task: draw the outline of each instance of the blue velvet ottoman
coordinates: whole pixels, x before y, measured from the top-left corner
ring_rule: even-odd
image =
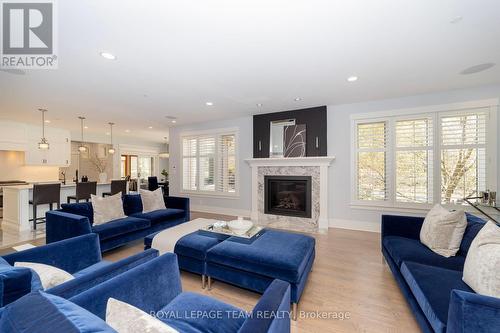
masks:
[[[289,282],[291,286],[291,301],[296,315],[296,306],[299,301],[315,258],[315,239],[306,235],[274,230],[267,230],[261,236],[249,244],[243,243],[231,237],[209,249],[206,256],[207,265],[206,270],[208,277],[209,289],[213,278],[261,293],[269,286],[274,279],[280,279]]]
[[[186,235],[179,239],[176,244],[174,249],[174,253],[177,254],[179,268],[183,270],[201,275],[202,279],[202,288],[205,288],[206,282],[206,255],[208,250],[223,241],[215,237],[212,237],[201,234],[197,231]],[[145,237],[144,241],[145,249],[151,248],[153,239],[158,233],[154,233]]]

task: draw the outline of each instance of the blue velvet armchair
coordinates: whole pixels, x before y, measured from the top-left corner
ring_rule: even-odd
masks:
[[[253,316],[247,316],[245,311],[207,296],[188,292],[182,292],[179,270],[176,255],[172,253],[167,253],[68,299],[104,320],[107,302],[110,297],[121,300],[155,316],[180,332],[200,332],[281,333],[290,332],[290,284],[280,280],[275,280],[264,293],[252,312]],[[198,311],[221,314],[210,318],[203,316],[191,316]]]
[[[50,265],[65,270],[76,278],[45,291],[63,297],[68,298],[125,271],[159,256],[157,251],[146,251],[114,263],[102,260],[98,237],[95,233],[73,238],[13,253],[3,256],[3,263],[0,267],[0,306],[4,306],[29,293],[32,288],[32,271],[26,268],[18,267],[12,267],[15,262],[35,262]]]

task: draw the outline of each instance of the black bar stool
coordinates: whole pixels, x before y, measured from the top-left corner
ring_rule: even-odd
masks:
[[[50,210],[53,210],[53,204],[56,203],[59,210],[60,206],[60,195],[61,183],[57,183],[53,184],[34,184],[33,189],[33,199],[29,201],[29,204],[33,205],[33,218],[28,221],[33,221],[33,229],[36,230],[36,225],[39,224],[45,223],[45,217],[37,217],[37,205],[43,205],[48,204]],[[43,222],[36,222],[41,220]]]
[[[76,184],[76,195],[67,197],[67,203],[71,203],[71,200],[75,200],[77,203],[81,200],[86,200],[86,202],[89,202],[91,195],[92,194],[96,195],[97,189],[97,182],[80,182]]]
[[[151,176],[153,177],[148,177],[148,189],[149,191],[153,191],[159,188],[158,180],[156,176]]]
[[[111,183],[111,192],[106,192],[102,193],[102,197],[114,195],[121,192],[123,196],[124,194],[125,196],[127,189],[127,180],[112,180]]]

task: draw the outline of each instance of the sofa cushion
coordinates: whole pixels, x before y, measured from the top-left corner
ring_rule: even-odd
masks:
[[[128,194],[123,196],[123,206],[125,215],[129,216],[136,213],[142,213],[143,209],[142,202],[141,198],[139,194]]]
[[[83,276],[94,273],[94,272],[99,270],[103,268],[113,264],[112,262],[105,260],[101,260],[101,261],[97,263],[87,267],[73,274],[73,275],[75,278]]]
[[[90,223],[93,224],[94,220],[93,219],[94,214],[92,204],[89,202],[85,202],[83,203],[77,203],[63,204],[61,205],[62,211],[68,213],[87,217],[88,218]]]
[[[181,218],[185,216],[185,211],[180,209],[166,208],[168,209],[162,209],[149,212],[145,213],[135,213],[130,215],[137,218],[146,219],[150,221],[152,225],[174,219]]]
[[[477,235],[471,245],[465,262],[463,274],[463,281],[477,293],[491,297],[500,298],[500,227],[495,222],[489,221],[486,224]]]
[[[486,223],[486,221],[476,216],[466,212],[467,223],[467,227],[464,234],[460,247],[459,252],[456,254],[466,257],[468,251],[472,242],[477,234],[482,228]]]
[[[4,260],[5,263],[0,264],[0,307],[4,306],[29,293],[34,286],[36,279],[34,279],[34,275],[30,269],[21,267],[13,267]],[[36,286],[40,289],[41,285]]]
[[[73,303],[60,297],[38,291],[28,294],[5,308],[0,319],[0,332],[6,333],[37,332],[91,333],[99,333],[116,332],[106,324],[103,320]]]
[[[427,214],[422,225],[420,232],[420,241],[434,252],[445,257],[451,257],[456,255],[460,247],[464,232],[467,226],[467,222],[465,214],[462,209],[450,211],[439,204],[436,204]]]
[[[245,312],[242,310],[213,298],[202,295],[189,292],[183,292],[177,296],[166,306],[157,313],[157,318],[183,333],[218,332],[222,333],[227,332],[237,332],[245,320]],[[205,315],[193,315],[193,313],[200,313]],[[214,318],[210,318],[211,313]]]
[[[315,242],[314,238],[305,235],[271,230],[267,230],[258,238],[249,244],[233,241],[231,237],[210,249],[207,254],[207,261],[254,273],[263,275],[269,277],[276,278],[293,283],[297,283],[302,275],[308,262],[310,257],[314,250]]]
[[[399,268],[403,261],[409,261],[451,269],[458,270],[462,270],[466,257],[458,256],[447,258],[433,252],[418,240],[395,236],[388,236],[383,239],[383,245],[386,250]]]
[[[446,332],[446,327],[451,291],[454,289],[473,292],[462,280],[462,272],[410,262],[403,262],[401,269],[401,273],[408,285],[424,314],[435,332]]]
[[[144,229],[150,227],[151,224],[149,220],[131,217],[124,218],[108,222],[100,225],[96,225],[92,227],[93,231],[98,234],[101,241],[117,236],[130,233],[135,231]]]

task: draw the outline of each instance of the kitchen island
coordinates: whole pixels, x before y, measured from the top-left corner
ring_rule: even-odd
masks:
[[[26,185],[20,185],[5,187],[3,189],[3,218],[1,226],[2,230],[18,231],[16,232],[32,230],[32,224],[29,220],[33,218],[32,213],[32,208],[28,201],[32,199],[33,193],[33,184],[28,184]],[[76,183],[61,184],[60,200],[61,204],[66,203],[68,196],[75,195],[76,191]],[[102,197],[102,192],[110,192],[110,183],[97,183],[97,195]],[[37,216],[41,217],[45,215],[45,212],[49,210],[49,205],[39,205],[37,208]]]

